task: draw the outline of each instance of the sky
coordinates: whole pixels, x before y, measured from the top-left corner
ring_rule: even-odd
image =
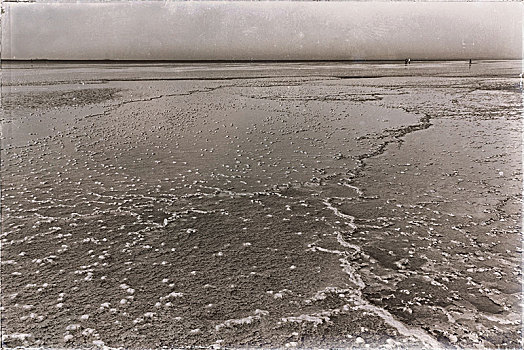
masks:
[[[522,59],[522,32],[523,2],[312,2],[274,1],[270,2],[202,1],[160,1],[148,2],[125,1],[102,3],[25,3],[3,2],[1,59],[134,60],[391,60],[408,58],[417,59]]]

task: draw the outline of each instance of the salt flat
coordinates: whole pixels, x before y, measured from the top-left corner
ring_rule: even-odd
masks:
[[[249,347],[516,348],[521,348],[521,256],[522,172],[520,63],[515,61],[481,61],[471,64],[458,62],[370,63],[110,63],[9,63],[2,66],[2,328],[4,345],[60,347],[101,346],[136,348],[177,347]]]

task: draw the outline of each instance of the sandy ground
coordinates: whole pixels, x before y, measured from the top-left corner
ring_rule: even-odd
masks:
[[[4,346],[88,347],[99,346],[134,348],[183,347],[426,348],[521,348],[521,222],[522,204],[521,123],[522,99],[518,85],[519,63],[484,61],[468,66],[465,62],[394,64],[291,63],[287,64],[12,64],[2,66],[2,341]]]

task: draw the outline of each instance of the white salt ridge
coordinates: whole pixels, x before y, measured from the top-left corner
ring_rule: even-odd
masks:
[[[180,292],[176,292],[174,291],[169,294],[163,297],[158,298],[162,301],[166,299],[172,298],[176,298],[183,297],[184,294]]]
[[[415,327],[411,327],[406,325],[394,318],[394,316],[386,310],[370,303],[362,297],[362,289],[365,288],[365,284],[362,280],[360,276],[345,257],[340,259],[344,270],[351,280],[359,288],[351,292],[351,296],[357,304],[356,308],[365,310],[373,313],[384,320],[384,322],[393,327],[401,334],[405,336],[411,336],[429,345],[434,348],[439,349],[441,348],[440,343],[434,338],[422,329]]]
[[[308,246],[308,250],[314,252],[319,251],[334,254],[338,255],[342,255],[346,253],[345,252],[338,250],[334,250],[328,249],[314,245],[315,244],[309,244]]]
[[[355,218],[352,216],[341,212],[330,203],[329,200],[324,200],[323,204],[324,203],[328,209],[330,209],[336,216],[348,221],[344,222],[351,227],[352,231],[356,230],[357,226],[354,223]]]
[[[322,290],[317,292],[316,292],[314,296],[310,298],[305,300],[307,302],[317,301],[326,299],[327,298],[327,294],[336,294],[340,297],[345,297],[345,294],[351,293],[352,291],[348,289],[343,289],[336,287],[327,287]]]
[[[359,246],[352,244],[349,243],[344,240],[342,235],[341,233],[336,231],[335,233],[337,234],[337,239],[338,243],[347,248],[350,248],[354,250],[359,253],[361,252],[361,248]]]
[[[256,309],[253,315],[238,319],[233,319],[227,320],[222,323],[215,326],[215,330],[218,331],[223,328],[229,328],[237,326],[245,325],[253,323],[255,321],[260,320],[262,316],[266,316],[269,315],[269,311]]]
[[[28,338],[32,337],[32,334],[30,333],[13,333],[11,334],[2,334],[2,338],[6,340],[10,339],[14,339],[24,341]]]
[[[481,314],[483,317],[491,321],[506,325],[517,325],[521,323],[521,318],[519,314],[514,313],[507,316],[504,319],[496,316],[491,315]]]
[[[99,335],[97,334],[95,329],[91,328],[87,328],[82,331],[82,335],[87,336],[94,335],[96,337]]]
[[[191,212],[203,214],[205,214],[209,213],[209,211],[194,209],[193,208],[189,210]]]
[[[349,276],[349,279],[359,290],[364,288],[365,284],[356,270],[348,259],[349,254],[345,251],[331,250],[312,245],[308,250],[315,251],[320,251],[328,253],[335,254],[342,257],[338,260],[341,262],[340,266],[342,267],[344,272]]]
[[[341,262],[341,266],[343,267],[343,271],[349,276],[350,281],[360,288],[358,289],[359,295],[362,289],[366,286],[357,271],[352,265],[346,258],[342,258],[338,260]]]
[[[356,307],[373,313],[383,319],[389,325],[394,327],[400,334],[409,337],[414,337],[419,340],[435,349],[441,349],[442,347],[440,343],[433,337],[422,329],[417,327],[412,327],[408,326],[394,318],[394,316],[386,310],[382,308],[376,306],[368,302],[364,299],[360,297],[361,304]]]
[[[349,275],[351,281],[356,284],[359,288],[351,293],[357,308],[371,312],[383,319],[384,322],[393,327],[401,334],[408,337],[414,337],[436,349],[441,349],[441,344],[436,339],[422,329],[417,327],[411,327],[406,325],[394,318],[394,317],[391,313],[384,309],[373,305],[362,297],[362,289],[365,288],[365,284],[362,280],[360,276],[347,260],[344,258],[339,259],[343,262],[344,271]]]
[[[359,188],[355,186],[351,185],[348,183],[342,183],[342,185],[348,187],[352,189],[357,193],[359,197],[363,197],[364,195],[363,191]]]
[[[281,319],[283,322],[290,323],[302,323],[304,322],[313,323],[314,327],[318,327],[317,326],[326,322],[330,321],[330,320],[329,316],[322,314],[328,312],[323,312],[323,313],[311,315],[305,315],[285,317]]]
[[[345,273],[348,274],[349,278],[358,288],[350,295],[354,298],[357,305],[356,308],[371,312],[381,318],[387,324],[395,328],[401,334],[408,337],[413,337],[434,348],[441,349],[441,344],[435,338],[421,328],[408,326],[396,319],[391,313],[384,309],[373,305],[362,297],[362,291],[365,285],[361,277],[348,259],[348,252],[331,251],[317,247],[312,247],[312,250],[318,250],[336,254],[340,256],[341,265]],[[357,227],[354,223],[355,217],[341,212],[330,203],[329,200],[324,200],[323,204],[337,216],[345,220],[346,224],[351,227],[350,233],[355,231]],[[360,247],[350,244],[344,240],[340,232],[335,232],[337,235],[337,241],[341,246],[355,250],[357,252],[361,252]]]

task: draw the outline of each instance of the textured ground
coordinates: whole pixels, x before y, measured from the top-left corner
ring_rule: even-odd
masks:
[[[120,65],[6,64],[2,72],[2,339],[4,345],[63,347],[100,346],[138,348],[202,346],[206,347],[521,348],[521,230],[522,210],[521,117],[522,105],[518,62],[430,63],[410,64],[189,64]]]

